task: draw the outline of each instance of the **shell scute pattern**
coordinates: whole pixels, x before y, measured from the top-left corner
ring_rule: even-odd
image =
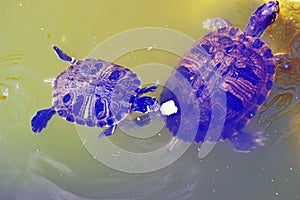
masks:
[[[55,105],[56,109],[63,109],[69,114],[65,117],[69,121],[74,121],[74,117],[76,122],[83,125],[86,121],[86,125],[91,126],[95,126],[95,123],[102,127],[107,127],[112,125],[117,121],[112,113],[117,113],[121,111],[117,106],[113,106],[115,103],[113,97],[118,96],[113,93],[122,93],[114,89],[118,83],[118,80],[124,78],[129,86],[131,82],[131,80],[127,78],[131,72],[119,66],[99,60],[86,59],[83,61],[78,61],[66,70],[68,77],[60,76],[57,80],[58,84],[56,88],[60,88],[53,91],[59,95],[54,98],[54,101],[58,101],[58,105]],[[125,114],[129,112],[131,103],[122,101],[122,112],[125,118]],[[66,95],[71,97],[67,103],[63,101]],[[127,95],[134,95],[134,90],[126,90],[130,93]],[[140,86],[138,85],[134,84],[135,89]],[[70,79],[71,76],[74,80]],[[124,89],[122,92],[126,92]]]
[[[157,85],[140,89],[141,83],[137,75],[129,69],[109,62],[89,58],[81,60],[75,60],[66,54],[56,46],[53,47],[59,58],[70,63],[69,67],[57,76],[53,86],[53,102],[51,108],[38,111],[31,121],[33,132],[39,132],[48,125],[47,123],[55,113],[70,122],[74,122],[81,125],[104,127],[109,127],[99,136],[105,136],[112,135],[116,124],[125,118],[129,113],[134,111],[139,112],[151,112],[157,109],[158,103],[156,99],[148,96],[139,97],[144,93],[156,91]]]
[[[183,57],[176,68],[175,72],[171,75],[166,84],[171,87],[168,89],[164,89],[160,97],[162,103],[171,99],[175,99],[175,105],[179,106],[187,103],[187,94],[183,91],[187,88],[180,88],[180,75],[188,81],[198,101],[198,109],[200,113],[198,129],[194,138],[189,137],[190,132],[188,131],[189,125],[188,121],[195,121],[193,115],[179,116],[183,113],[180,112],[166,117],[166,126],[179,140],[201,142],[212,141],[229,140],[235,150],[246,152],[253,150],[256,146],[261,144],[262,138],[256,134],[246,133],[240,130],[246,125],[263,103],[268,95],[272,86],[275,72],[275,60],[271,50],[264,42],[259,39],[264,30],[271,24],[269,19],[273,22],[279,12],[279,3],[276,1],[271,1],[262,5],[252,15],[246,27],[245,32],[234,26],[229,23],[224,27],[216,29],[209,33],[197,42]],[[218,125],[223,127],[219,137],[205,137],[212,119],[211,115],[213,108],[221,113],[226,113],[219,118],[225,118],[224,124]],[[174,97],[169,90],[179,91],[179,94],[186,97],[186,98]],[[225,104],[220,100],[221,94],[225,94],[226,99]],[[183,125],[180,135],[178,135],[179,124],[180,120]],[[213,95],[215,97],[212,102]]]

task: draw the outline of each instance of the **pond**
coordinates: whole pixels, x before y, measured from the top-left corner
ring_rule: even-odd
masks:
[[[169,199],[205,199],[209,200],[256,199],[300,199],[300,19],[300,0],[280,0],[280,13],[276,20],[264,33],[261,39],[267,43],[274,53],[282,55],[276,64],[275,80],[269,96],[244,130],[253,133],[261,133],[266,140],[264,146],[258,147],[250,153],[235,152],[227,142],[218,142],[203,153],[201,144],[191,143],[184,143],[171,152],[167,149],[173,138],[162,119],[155,119],[146,126],[132,130],[120,122],[113,136],[106,138],[96,137],[103,129],[75,125],[55,115],[41,134],[33,134],[30,122],[37,111],[50,106],[52,102],[52,82],[68,65],[57,58],[51,46],[56,45],[78,60],[88,57],[106,60],[131,69],[140,77],[143,87],[159,83],[159,89],[153,94],[159,97],[163,85],[183,54],[188,51],[193,43],[209,32],[203,25],[204,20],[215,18],[223,18],[243,30],[251,15],[263,1],[230,0],[225,2],[219,0],[155,1],[122,0],[55,1],[17,1],[0,1],[0,159],[0,200],[64,199],[84,200],[93,199],[125,199],[136,200]]]

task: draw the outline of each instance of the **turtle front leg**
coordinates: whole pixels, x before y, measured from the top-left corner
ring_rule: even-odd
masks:
[[[60,49],[56,46],[54,45],[53,44],[53,48],[58,57],[62,60],[68,62],[72,64],[75,62],[74,58],[73,58],[65,53]]]
[[[158,86],[157,85],[153,85],[153,86],[146,87],[139,89],[136,90],[137,94],[137,96],[139,96],[146,93],[151,92],[155,92]]]
[[[47,125],[48,122],[56,112],[54,108],[52,107],[50,108],[38,111],[34,117],[33,117],[31,121],[32,131],[35,133],[41,132]]]

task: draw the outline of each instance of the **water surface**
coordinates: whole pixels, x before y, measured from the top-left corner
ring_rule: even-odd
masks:
[[[129,173],[121,172],[106,166],[88,152],[78,134],[74,125],[56,116],[50,122],[42,134],[35,135],[31,132],[30,121],[37,110],[51,105],[51,84],[45,81],[57,76],[68,65],[58,60],[51,47],[54,43],[76,58],[84,58],[99,44],[114,35],[131,29],[147,27],[155,27],[172,29],[197,40],[209,31],[202,29],[202,22],[209,18],[216,17],[225,18],[241,28],[245,26],[250,15],[262,2],[258,1],[234,0],[224,2],[219,0],[153,1],[124,0],[76,1],[68,2],[58,1],[0,1],[0,8],[0,145],[0,199],[107,199],[240,199],[299,199],[300,173],[300,90],[300,61],[300,3],[295,1],[282,1],[281,14],[276,23],[265,32],[263,38],[276,53],[288,53],[291,58],[289,68],[278,68],[275,83],[271,93],[263,106],[251,122],[245,129],[252,132],[262,131],[267,140],[267,144],[248,154],[237,153],[226,143],[218,143],[205,158],[199,159],[197,153],[198,146],[194,144],[173,164],[163,169],[148,173]],[[116,59],[116,63],[132,68],[147,63],[160,63],[173,68],[180,58],[174,53],[156,49],[154,45],[144,49],[131,51]],[[170,139],[165,129],[162,137],[146,140],[126,140],[126,136],[118,131],[112,139],[113,142],[133,151],[154,149]],[[106,155],[114,159],[117,155]],[[127,47],[120,45],[120,49]]]

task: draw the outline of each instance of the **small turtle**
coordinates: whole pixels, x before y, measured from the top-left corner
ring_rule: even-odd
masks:
[[[217,18],[203,23],[207,28],[212,27],[211,32],[195,43],[191,50],[185,54],[166,83],[168,87],[163,90],[160,97],[161,105],[172,100],[179,109],[178,112],[166,116],[166,126],[179,142],[182,140],[192,142],[215,142],[228,140],[236,151],[244,152],[248,152],[252,150],[258,145],[263,145],[264,138],[258,133],[251,134],[241,130],[255,114],[265,100],[269,93],[273,83],[275,68],[274,69],[275,60],[271,50],[260,38],[266,28],[274,22],[279,12],[279,5],[278,1],[271,1],[262,5],[252,14],[249,22],[244,31],[231,25],[228,21]],[[211,137],[206,137],[211,122],[213,118],[225,122],[217,125],[221,127],[221,133],[216,133]],[[191,124],[195,124],[195,120],[198,123],[195,134],[190,131]],[[196,120],[193,113],[196,109],[201,113]],[[225,100],[225,104],[217,99],[224,93]],[[192,87],[190,93],[186,87],[182,86],[184,82]],[[193,107],[192,102],[193,97],[195,99],[197,107]],[[219,110],[212,117],[212,109]],[[180,116],[183,112],[188,113],[184,116]],[[178,134],[179,127],[183,130]],[[182,128],[179,124],[183,124]]]
[[[98,136],[108,136],[113,134],[116,124],[125,118],[131,112],[140,112],[145,113],[157,110],[159,105],[156,99],[151,97],[140,95],[150,92],[154,92],[157,88],[157,84],[149,87],[140,88],[141,83],[137,75],[130,70],[121,66],[109,62],[89,58],[82,60],[75,60],[57,47],[53,46],[54,50],[60,59],[70,63],[69,67],[57,76],[54,82],[53,89],[53,100],[52,107],[38,111],[31,121],[32,131],[37,133],[47,126],[47,123],[55,113],[59,113],[57,114],[70,122],[91,127],[110,127]]]

